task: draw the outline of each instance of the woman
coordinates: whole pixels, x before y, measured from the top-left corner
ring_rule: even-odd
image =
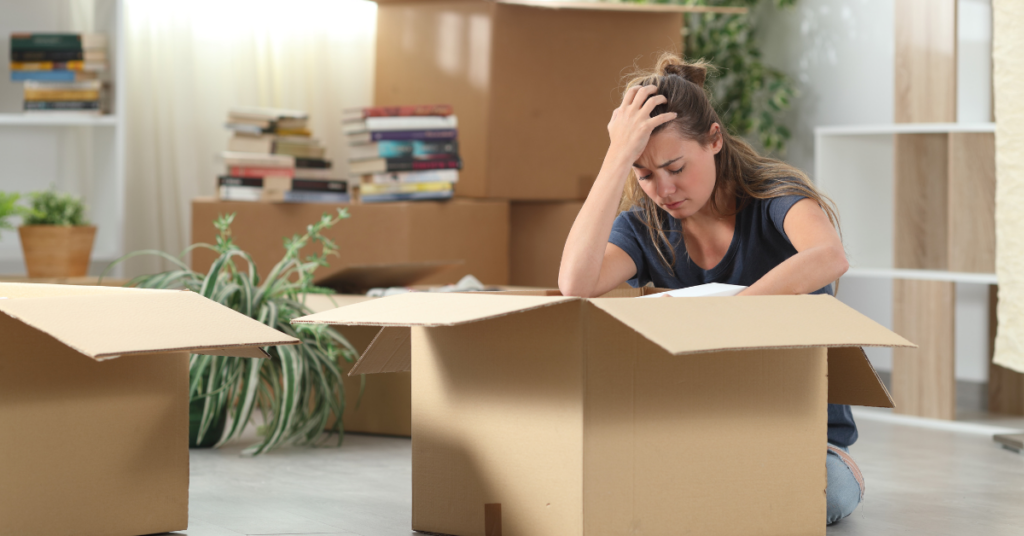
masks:
[[[816,190],[804,173],[782,162],[758,155],[747,143],[725,131],[704,90],[706,63],[686,63],[673,54],[664,54],[652,73],[643,73],[628,84],[621,104],[613,113],[608,128],[611,141],[602,168],[567,238],[559,273],[559,287],[564,295],[599,296],[628,281],[631,285],[679,288],[714,282],[748,286],[740,295],[832,293],[831,286],[848,268],[832,202]],[[827,524],[848,516],[863,498],[863,479],[847,451],[858,435],[849,406],[828,405]]]

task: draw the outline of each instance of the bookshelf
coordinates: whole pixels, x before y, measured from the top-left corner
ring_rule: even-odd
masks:
[[[82,196],[88,206],[88,217],[98,228],[90,273],[98,273],[111,261],[124,254],[125,189],[124,156],[124,65],[123,0],[97,0],[74,2],[63,0],[36,0],[32,2],[0,0],[0,110],[0,190],[26,193],[52,187]],[[98,32],[107,34],[109,73],[113,95],[110,114],[93,116],[68,114],[34,115],[21,113],[21,83],[10,82],[9,59],[9,34],[18,31],[53,32]],[[3,231],[0,235],[0,274],[21,275],[25,274],[20,244],[16,231]]]

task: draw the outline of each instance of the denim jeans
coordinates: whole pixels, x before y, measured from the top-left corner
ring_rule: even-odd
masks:
[[[826,459],[827,479],[827,488],[826,492],[827,504],[827,524],[832,524],[850,515],[862,500],[863,494],[863,478],[858,467],[848,453],[848,449],[829,445]]]

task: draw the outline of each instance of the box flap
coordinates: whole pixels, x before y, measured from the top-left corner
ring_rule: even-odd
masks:
[[[888,408],[895,407],[892,398],[862,349],[858,347],[834,347],[828,349],[828,398],[830,403]]]
[[[330,288],[343,294],[363,294],[371,288],[404,287],[412,285],[432,275],[463,264],[463,261],[426,261],[422,262],[391,263],[347,266],[339,271],[324,276],[315,281],[315,285]]]
[[[407,372],[411,370],[411,356],[410,327],[383,327],[367,348],[349,373],[350,376],[375,373],[400,372]]]
[[[331,324],[338,325],[419,326],[450,326],[469,323],[580,299],[575,297],[518,296],[489,293],[422,293],[412,292],[364,302],[295,319],[291,323]]]
[[[672,354],[678,355],[712,351],[763,348],[866,346],[917,347],[910,342],[828,295],[713,297],[655,299],[601,298],[590,300],[593,305],[604,311]]]
[[[71,348],[93,359],[102,360],[126,355],[178,351],[247,357],[267,357],[259,347],[298,344],[298,340],[197,294],[186,291],[152,291],[133,289],[109,289],[84,295],[79,288],[68,288],[68,295],[30,296],[0,300],[0,312],[49,335]],[[9,289],[0,287],[0,295],[14,293]]]

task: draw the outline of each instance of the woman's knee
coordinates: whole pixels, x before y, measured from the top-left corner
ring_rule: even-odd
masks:
[[[860,503],[862,493],[861,486],[850,467],[836,453],[829,451],[826,459],[827,479],[827,524],[832,524],[850,515]]]

